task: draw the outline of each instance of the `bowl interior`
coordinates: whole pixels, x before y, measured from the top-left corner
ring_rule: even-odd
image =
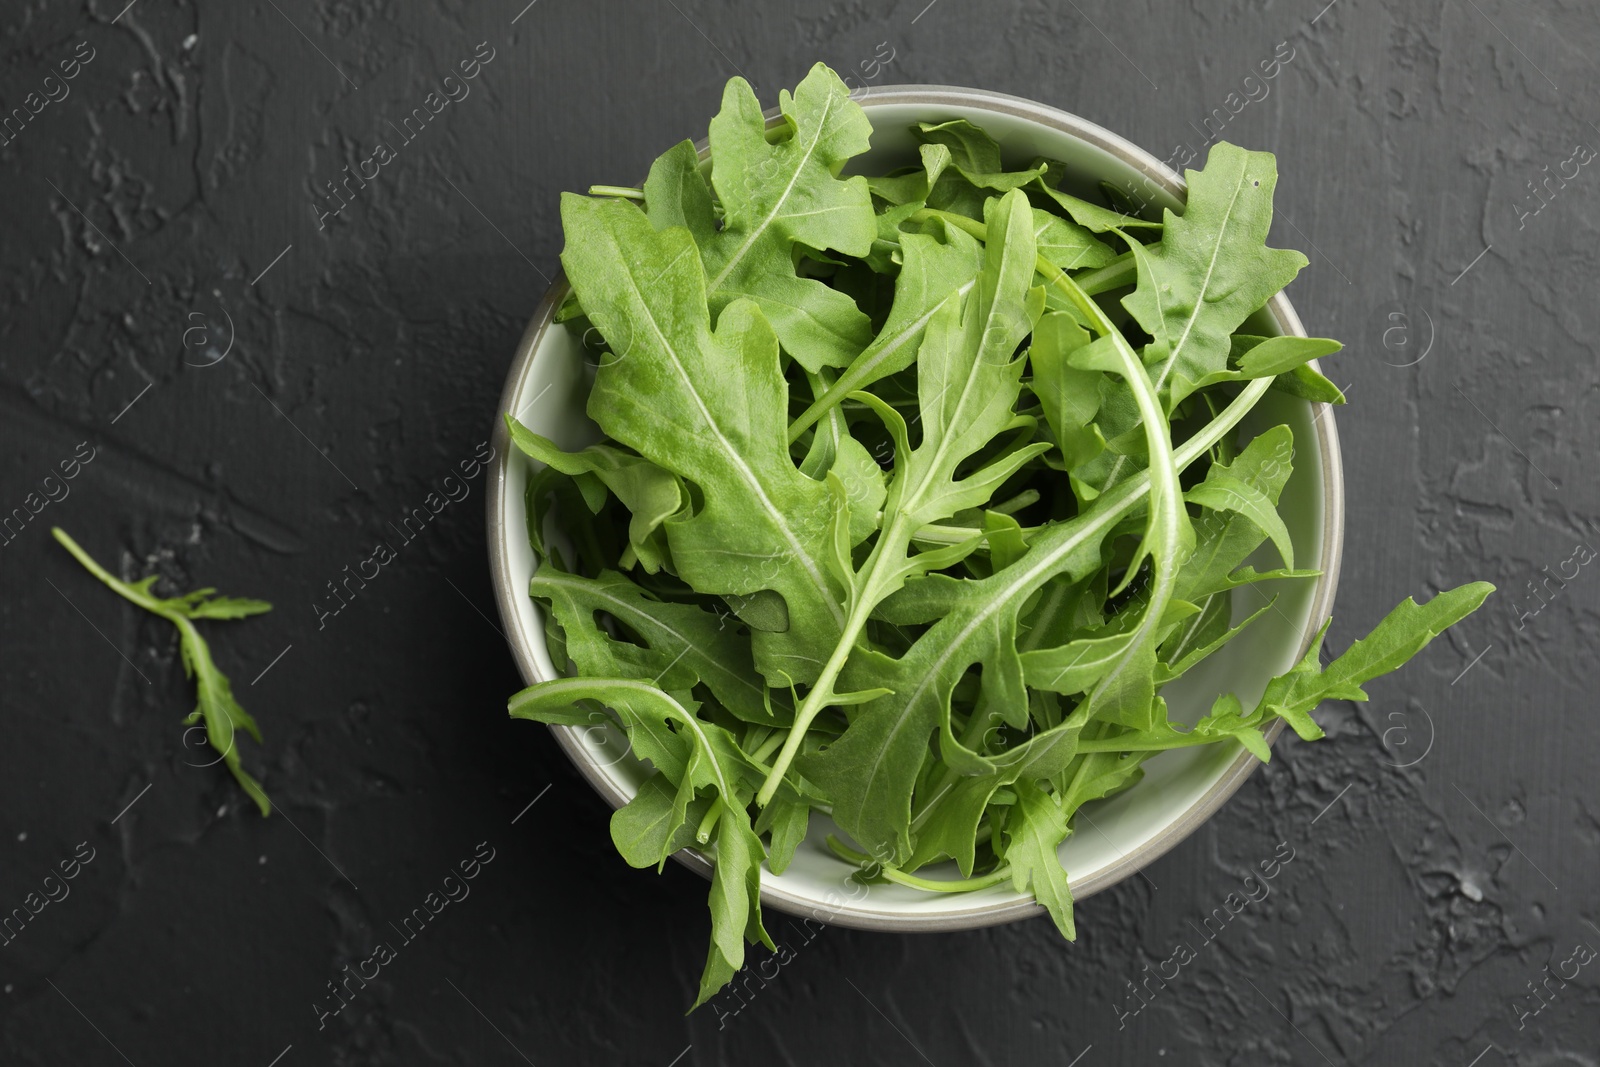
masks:
[[[1275,610],[1164,692],[1174,717],[1191,722],[1205,713],[1215,696],[1230,689],[1248,703],[1259,697],[1268,679],[1291,666],[1329,611],[1337,573],[1340,523],[1338,453],[1330,415],[1320,406],[1270,391],[1241,428],[1241,440],[1283,422],[1295,438],[1294,469],[1279,505],[1294,543],[1297,567],[1322,569],[1322,579],[1267,583],[1234,590],[1235,622],[1276,596]],[[873,148],[853,169],[879,172],[916,162],[915,143],[907,129],[916,121],[965,117],[981,125],[1002,143],[1010,165],[1042,155],[1067,164],[1069,189],[1090,194],[1101,180],[1134,191],[1155,210],[1181,204],[1181,185],[1151,157],[1103,130],[1042,105],[970,90],[908,87],[876,90],[862,101],[874,126]],[[1147,762],[1145,780],[1120,796],[1089,806],[1060,853],[1079,898],[1124,878],[1166,851],[1199,826],[1253,770],[1256,760],[1233,742],[1166,752]],[[952,929],[1001,922],[1033,913],[1038,906],[1006,884],[968,894],[930,894],[891,884],[867,887],[851,880],[852,868],[825,849],[832,820],[814,815],[810,835],[783,876],[763,872],[763,903],[830,922],[872,928]],[[552,290],[530,326],[506,389],[501,408],[567,449],[581,448],[600,436],[583,411],[595,368],[574,330],[547,322],[561,294]],[[541,610],[526,592],[536,562],[528,544],[524,494],[531,461],[505,446],[490,497],[491,554],[501,610],[518,664],[529,683],[557,674],[545,646]],[[632,796],[651,769],[628,754],[626,738],[613,729],[557,727],[554,734],[597,790],[616,806]],[[1296,315],[1280,294],[1249,326],[1258,334],[1303,333]],[[678,858],[704,872],[706,857],[687,851]],[[1270,554],[1254,561],[1259,568],[1277,565]]]

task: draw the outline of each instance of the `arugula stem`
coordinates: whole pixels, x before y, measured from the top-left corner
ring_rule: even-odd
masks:
[[[984,889],[1011,879],[1010,865],[1002,865],[993,871],[976,877],[946,880],[921,878],[886,866],[880,869],[880,875],[890,882],[921,890],[942,893],[956,893]]]
[[[1079,735],[1078,750],[1074,758],[1076,766],[1066,781],[1066,788],[1059,791],[1063,810],[1069,819],[1069,827],[1084,802],[1079,800],[1080,789],[1091,777],[1091,772],[1098,771],[1103,764],[1103,759],[1098,761],[1093,756],[1083,751],[1083,745],[1092,743],[1100,735],[1106,733],[1107,725],[1103,722],[1093,722],[1086,725]],[[1087,742],[1083,735],[1089,735]]]
[[[863,870],[876,867],[876,874],[891,882],[930,892],[952,893],[983,889],[1007,880],[1011,877],[1009,865],[1003,865],[995,870],[976,877],[944,880],[924,878],[878,863],[870,855],[847,847],[833,835],[829,835],[826,840],[827,846],[834,854]]]
[[[96,561],[79,545],[59,527],[52,527],[51,532],[55,539],[73,555],[75,559],[108,587],[139,607],[169,620],[192,633],[194,628],[182,616],[169,610],[156,598],[111,574]]]
[[[719,795],[709,807],[696,832],[696,839],[701,845],[708,842],[716,824],[722,815],[724,810],[723,798]]]
[[[1117,737],[1080,740],[1077,751],[1086,753],[1097,752],[1102,753],[1149,752],[1215,743],[1236,737],[1233,733],[1202,734],[1191,731],[1174,736],[1138,738],[1125,735]],[[1240,726],[1260,729],[1270,716],[1257,713],[1240,719]]]
[[[1009,515],[1036,502],[1040,499],[1040,493],[1035,489],[1029,488],[1002,502],[988,506],[987,510]]]
[[[1111,290],[1135,284],[1137,278],[1136,263],[1133,252],[1130,250],[1121,254],[1102,267],[1084,271],[1074,279],[1084,292],[1090,295],[1098,295]]]
[[[930,524],[919,528],[913,540],[944,545],[954,545],[971,539],[985,532],[975,527],[935,524]],[[1044,529],[1044,526],[1022,526],[1021,531],[1024,537]],[[999,510],[992,508],[988,510]]]
[[[829,834],[825,840],[827,846],[833,853],[846,861],[862,867],[870,866],[873,861],[871,856],[866,853],[852,849],[842,843],[835,835]]]
[[[751,762],[760,765],[764,765],[770,757],[784,742],[786,734],[781,730],[774,730],[749,756]]]
[[[833,685],[847,660],[855,640],[863,627],[870,609],[866,612],[851,610],[836,648],[796,713],[795,720],[776,759],[756,796],[756,805],[766,807],[802,744],[807,728],[827,704],[834,694]]]
[[[637,188],[606,185],[591,185],[588,191],[590,196],[603,196],[641,201],[645,200],[643,190]]]
[[[1187,734],[1176,738],[1156,738],[1140,741],[1127,738],[1115,738],[1080,741],[1077,748],[1080,753],[1116,753],[1142,751],[1151,752],[1211,743],[1229,739],[1229,735],[1201,735]]]
[[[798,752],[810,723],[830,704],[835,694],[833,686],[845,664],[877,601],[869,596],[856,596],[834,651],[795,714],[795,720],[785,739],[781,750],[756,797],[757,806],[764,807],[769,803],[784,775]],[[867,578],[861,588],[872,589],[880,562],[890,554],[882,552],[892,533],[905,525],[900,519],[904,512],[898,512],[875,546],[866,567]],[[905,549],[903,545],[898,551],[903,555]]]

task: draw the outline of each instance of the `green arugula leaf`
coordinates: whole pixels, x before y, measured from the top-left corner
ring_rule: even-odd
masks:
[[[951,694],[972,664],[984,663],[983,683],[989,686],[1020,678],[1021,667],[1016,648],[1017,617],[1026,601],[1047,581],[1060,573],[1082,581],[1103,567],[1102,545],[1109,532],[1149,496],[1150,474],[1142,471],[1102,496],[1088,512],[1037,533],[1022,558],[989,578],[964,584],[965,594],[897,660],[867,650],[854,657],[845,673],[846,684],[881,684],[894,693],[862,706],[839,739],[800,763],[800,770],[832,800],[832,816],[847,833],[877,854],[887,851],[897,865],[911,855],[911,801],[931,733],[950,730]],[[1265,379],[1250,383],[1214,421],[1175,451],[1170,477],[1200,457],[1241,420],[1271,384]],[[992,726],[980,720],[964,747],[968,749]]]
[[[725,213],[719,231],[694,231],[704,259],[709,303],[714,318],[741,297],[755,301],[774,328],[786,351],[810,370],[847,365],[872,339],[870,323],[849,297],[814,279],[796,275],[792,259],[798,247],[833,250],[853,257],[869,254],[878,231],[865,178],[836,178],[839,167],[868,148],[870,122],[836,74],[819,62],[791,95],[781,91],[779,104],[789,136],[769,141],[762,109],[749,85],[740,77],[728,82],[720,113],[710,122],[711,181]]]
[[[1272,218],[1272,198],[1277,178],[1276,163],[1270,153],[1248,152],[1224,141],[1211,148],[1205,169],[1185,172],[1189,187],[1184,213],[1165,212],[1162,240],[1150,247],[1128,240],[1137,264],[1139,282],[1134,292],[1123,298],[1123,305],[1152,337],[1154,384],[1169,412],[1213,373],[1226,372],[1233,330],[1291,281],[1308,260],[1297,251],[1267,248],[1265,242]]]
[[[219,753],[228,770],[264,816],[270,814],[271,802],[259,783],[243,767],[236,743],[239,730],[261,743],[259,727],[233,696],[230,680],[216,667],[207,643],[191,622],[197,619],[237,619],[269,611],[272,605],[260,600],[212,596],[214,589],[206,588],[172,598],[159,598],[152,592],[157,576],[153,575],[134,583],[124,582],[107,571],[59,527],[52,527],[52,535],[74,558],[105,585],[139,607],[172,623],[180,634],[180,656],[187,676],[196,682],[197,706],[184,720],[185,724],[203,723],[209,744]]]
[[[1103,233],[1134,229],[1146,231],[1159,231],[1163,225],[1160,221],[1148,220],[1089,202],[1058,189],[1048,179],[1049,174],[1064,176],[1068,173],[1067,165],[1057,162],[1035,161],[1035,167],[1045,163],[1038,176],[1025,187],[1036,194],[1036,199],[1044,199],[1057,205],[1077,224],[1094,233]]]
[[[1197,545],[1182,569],[1174,596],[1194,603],[1239,585],[1270,577],[1240,570],[1246,560],[1268,538],[1268,532],[1257,520],[1240,507],[1212,509],[1195,522]],[[1274,510],[1292,469],[1292,433],[1282,425],[1252,440],[1229,465],[1213,465],[1219,472],[1219,483],[1243,482],[1251,499],[1263,498]],[[1285,571],[1270,575],[1276,577],[1303,577],[1307,572]],[[1264,378],[1253,383],[1257,389]]]
[[[746,812],[746,780],[753,770],[731,733],[701,720],[679,700],[645,682],[616,678],[565,678],[535,684],[512,697],[508,707],[512,717],[560,724],[569,722],[569,707],[578,700],[597,700],[618,714],[634,749],[677,787],[669,813],[647,811],[650,800],[626,822],[627,838],[651,846],[635,851],[633,859],[655,855],[658,846],[650,843],[652,833],[670,838],[685,824],[698,792],[709,791],[713,798],[696,834],[697,842],[712,844],[716,861],[710,897],[713,926],[711,947],[695,1007],[712,997],[743,965],[745,939],[776,949],[761,923],[759,889],[763,849]],[[664,831],[641,828],[633,821],[642,815],[647,824],[653,817]]]
[[[1304,740],[1319,739],[1323,734],[1308,714],[1321,702],[1328,699],[1362,701],[1369,699],[1360,685],[1403,666],[1438,635],[1476,610],[1495,588],[1488,582],[1475,582],[1440,593],[1420,606],[1410,597],[1400,603],[1366,637],[1355,642],[1323,670],[1318,667],[1321,643],[1327,624],[1319,632],[1302,660],[1288,673],[1272,680],[1261,698],[1260,709],[1285,719]]]
[[[707,239],[716,232],[718,223],[717,210],[710,185],[703,172],[701,162],[693,142],[686,140],[672,147],[652,164],[643,190],[646,214],[657,230],[680,226],[689,229],[698,242]]]
[[[656,867],[659,872],[673,853],[695,845],[698,828],[708,813],[714,798],[710,795],[698,796],[680,811],[677,806],[677,790],[665,775],[658,771],[646,778],[633,798],[614,812],[610,822],[612,839],[619,853],[630,866],[637,868]]]
[[[1142,603],[1139,608],[1126,612],[1101,629],[1106,635],[1079,638],[1057,647],[1024,652],[1020,655],[1025,680],[1030,687],[1063,694],[1085,692],[1101,680],[1107,672],[1125,660],[1131,645],[1140,638],[1149,605]],[[1161,625],[1162,632],[1168,630],[1173,624],[1199,612],[1197,606],[1183,601],[1170,602]],[[1152,683],[1157,669],[1152,667]]]
[[[1389,613],[1367,637],[1357,641],[1324,669],[1319,666],[1321,646],[1331,619],[1318,631],[1301,660],[1290,671],[1271,680],[1254,710],[1246,714],[1238,697],[1229,692],[1217,697],[1210,714],[1186,731],[1164,722],[1146,730],[1130,731],[1094,741],[1080,741],[1080,751],[1096,753],[1154,751],[1235,738],[1265,762],[1271,756],[1262,732],[1274,717],[1284,719],[1303,740],[1317,740],[1325,735],[1310,715],[1323,700],[1367,701],[1368,696],[1360,685],[1403,666],[1438,635],[1476,610],[1494,589],[1489,583],[1475,582],[1440,593],[1421,606],[1409,598]]]
[[[1266,612],[1275,608],[1276,597],[1269,598],[1266,603],[1235,626],[1229,626],[1231,615],[1231,597],[1225,593],[1218,593],[1207,599],[1205,608],[1169,638],[1170,649],[1162,645],[1162,658],[1155,669],[1154,682],[1159,687],[1178,678],[1225,645]]]
[[[580,675],[652,680],[668,690],[688,689],[702,681],[725,709],[745,721],[775,725],[786,724],[791,716],[787,708],[770,703],[766,688],[750,661],[748,645],[737,636],[727,618],[719,618],[695,605],[658,601],[617,571],[605,571],[595,579],[569,574],[546,562],[530,581],[530,595],[548,602],[566,637],[566,647]],[[596,612],[604,612],[625,626],[643,645],[613,637],[596,624]]]
[[[984,263],[982,246],[963,231],[941,227],[943,238],[910,232],[901,236],[903,263],[896,280],[895,298],[887,321],[874,339],[790,427],[789,438],[793,442],[825,413],[835,408],[844,398],[912,365],[932,315],[954,295],[957,300],[964,298],[975,283]]]
[[[1057,799],[1024,778],[1014,785],[1019,802],[1012,808],[1006,827],[1007,837],[1004,858],[1011,870],[1013,887],[1019,892],[1032,891],[1038,902],[1045,907],[1062,936],[1070,941],[1076,939],[1068,877],[1060,862],[1058,848],[1069,833],[1067,812],[1062,809]]]
[[[542,436],[532,432],[508,414],[505,419],[513,442],[520,451],[576,479],[592,512],[598,514],[604,503],[604,492],[594,493],[594,482],[615,495],[630,510],[629,543],[646,572],[656,572],[666,565],[666,543],[656,535],[662,524],[687,504],[678,481],[673,475],[643,458],[604,444],[591,445],[577,453],[566,453]]]
[[[1293,569],[1293,546],[1287,527],[1276,509],[1277,492],[1269,490],[1275,483],[1281,485],[1282,479],[1276,478],[1277,467],[1289,467],[1293,456],[1292,433],[1287,425],[1279,425],[1257,436],[1233,464],[1214,463],[1203,481],[1185,494],[1185,499],[1216,511],[1232,511],[1247,518],[1270,539],[1288,568]]]
[[[788,628],[755,635],[757,668],[774,684],[814,679],[844,627],[841,592],[828,570],[833,502],[827,487],[801,473],[790,458],[785,433],[788,389],[778,371],[777,341],[754,303],[735,303],[724,310],[715,333],[711,330],[702,274],[688,232],[678,227],[658,232],[632,203],[568,196],[563,197],[563,218],[569,238],[561,259],[571,280],[601,330],[633,338],[627,352],[597,369],[588,413],[610,436],[697,486],[705,503],[696,513],[670,518],[664,525],[680,576],[700,591],[736,597],[776,593]],[[741,605],[738,610],[753,625],[760,623]]]

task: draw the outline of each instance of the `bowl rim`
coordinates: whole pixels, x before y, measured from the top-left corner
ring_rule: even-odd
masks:
[[[486,497],[489,561],[496,602],[512,656],[526,685],[545,680],[531,651],[533,637],[523,629],[517,607],[527,591],[511,588],[508,532],[503,518],[512,442],[500,413],[513,410],[533,367],[535,354],[568,287],[564,272],[557,271],[520,340],[499,399],[492,440],[496,454]],[[866,110],[886,104],[909,104],[927,107],[960,106],[1016,117],[1087,143],[1143,173],[1153,185],[1183,202],[1187,183],[1153,154],[1112,132],[1067,111],[1024,98],[989,90],[934,84],[907,84],[862,88],[850,96]],[[867,930],[934,932],[987,927],[1046,913],[1036,901],[1025,900],[951,913],[908,913],[850,902],[830,908],[762,879],[761,905],[828,924]],[[1241,746],[1221,777],[1171,825],[1109,866],[1081,879],[1068,878],[1074,900],[1081,900],[1128,878],[1172,850],[1212,817],[1262,763]],[[1342,558],[1344,502],[1341,454],[1331,406],[1313,402],[1313,425],[1323,472],[1321,572],[1310,599],[1310,621],[1296,656],[1303,656],[1320,625],[1331,615]],[[614,810],[631,799],[598,770],[581,741],[581,727],[548,726],[573,765]],[[1281,290],[1264,306],[1285,335],[1307,336],[1304,325]],[[708,879],[714,864],[705,854],[688,847],[672,857]],[[1281,718],[1265,731],[1270,746],[1284,729]],[[777,107],[765,111],[769,126],[780,119]],[[704,157],[704,138],[695,144]]]

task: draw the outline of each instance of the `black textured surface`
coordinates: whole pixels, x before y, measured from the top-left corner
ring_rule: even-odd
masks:
[[[1187,5],[936,1],[818,3],[296,0],[9,2],[4,6],[4,126],[0,312],[0,510],[39,511],[0,546],[1,908],[40,907],[0,948],[0,1063],[11,1064],[939,1064],[1600,1064],[1600,972],[1575,945],[1600,949],[1600,737],[1592,715],[1600,578],[1582,559],[1597,539],[1596,192],[1595,18],[1584,3],[1238,2]],[[706,884],[686,871],[632,872],[611,852],[602,805],[540,727],[507,722],[503,700],[518,684],[494,620],[483,542],[483,478],[447,481],[486,439],[514,344],[556,264],[558,191],[638,178],[655,152],[704,130],[726,78],[742,71],[769,102],[817,59],[876,82],[961,83],[1029,96],[1083,115],[1167,157],[1213,132],[1280,158],[1278,243],[1303,248],[1313,264],[1289,292],[1310,331],[1348,341],[1328,370],[1353,401],[1340,418],[1349,490],[1345,567],[1331,643],[1338,650],[1403,596],[1484,577],[1502,588],[1486,609],[1358,706],[1325,706],[1325,742],[1280,741],[1274,758],[1207,827],[1140,876],[1081,904],[1077,945],[1061,944],[1045,918],[981,932],[913,937],[775,926],[790,952],[750,975],[746,996],[683,1018],[704,955]],[[267,741],[244,754],[281,809],[264,821],[178,721],[191,705],[171,630],[95,585],[49,537],[62,524],[109,566],[275,601],[273,614],[207,630]],[[337,614],[327,589],[433,492],[440,514]],[[1263,860],[1292,851],[1271,889],[1208,942],[1201,924]],[[491,856],[468,887],[409,942],[393,928],[473,855]],[[383,942],[395,953],[341,1011],[328,990]],[[382,144],[393,154],[340,204],[326,190]],[[393,128],[416,107],[438,111],[409,143]]]

